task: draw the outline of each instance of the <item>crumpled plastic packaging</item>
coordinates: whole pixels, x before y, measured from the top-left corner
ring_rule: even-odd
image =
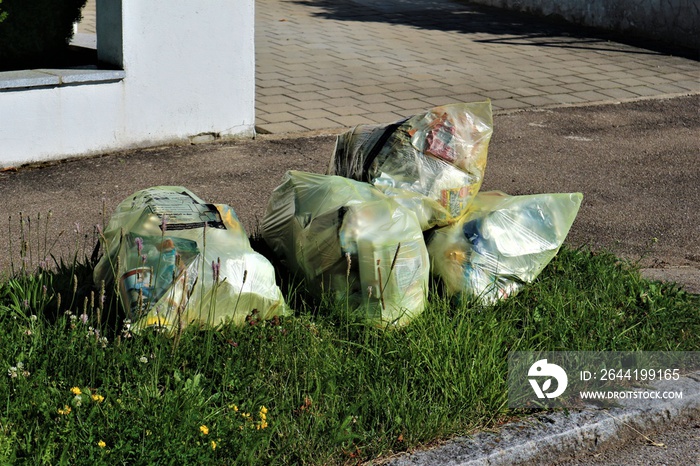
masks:
[[[578,212],[583,197],[582,193],[565,193],[513,196],[497,191],[478,193],[468,213],[455,224],[437,229],[428,241],[432,272],[443,281],[448,294],[474,295],[484,303],[491,303],[517,293],[525,283],[532,282],[557,253],[566,237]]]
[[[455,221],[464,214],[481,186],[486,164],[488,147],[493,127],[491,101],[453,104],[436,107],[427,112],[390,125],[361,125],[338,137],[334,153],[330,161],[328,173],[370,183],[391,195],[396,195],[397,189],[411,191],[427,198],[422,201],[416,198],[400,198],[396,200],[410,208],[419,208],[418,218],[425,221],[423,229],[445,225]]]
[[[347,304],[375,325],[404,325],[424,310],[426,302],[429,276],[429,259],[421,228],[415,214],[367,183],[358,182],[347,178],[294,171],[289,171],[271,196],[261,227],[263,239],[294,274],[299,274],[305,279],[308,289],[318,296],[330,291],[338,298],[347,299]]]
[[[103,280],[108,287],[114,283],[115,277],[123,305],[135,331],[150,327],[155,327],[172,332],[194,322],[214,326],[227,321],[242,325],[248,315],[255,314],[256,320],[291,314],[275,281],[275,269],[266,258],[253,250],[247,235],[232,208],[226,205],[207,204],[186,188],[175,186],[159,186],[139,191],[120,203],[110,220],[101,238],[104,254],[94,270],[94,282],[99,285]]]

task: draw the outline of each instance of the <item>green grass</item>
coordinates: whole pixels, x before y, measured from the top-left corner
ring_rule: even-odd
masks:
[[[103,305],[90,281],[90,262],[74,260],[49,271],[22,269],[0,283],[0,427],[0,464],[352,464],[503,423],[517,414],[506,408],[507,354],[514,350],[700,350],[700,298],[671,285],[645,281],[633,267],[608,254],[564,248],[536,281],[514,297],[490,307],[448,300],[434,290],[427,310],[406,328],[395,330],[376,329],[348,319],[342,303],[307,304],[299,296],[294,317],[265,322],[251,321],[244,327],[225,326],[215,330],[188,328],[177,342],[157,332],[131,336],[114,311],[116,304],[108,295]]]

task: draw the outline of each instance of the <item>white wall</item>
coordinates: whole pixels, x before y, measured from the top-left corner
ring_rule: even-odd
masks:
[[[214,133],[225,138],[254,136],[254,0],[102,0],[97,3],[98,55],[124,67],[125,77],[120,81],[36,88],[0,92],[0,167],[104,152],[126,148],[181,141],[202,133]],[[118,21],[120,5],[122,21]]]

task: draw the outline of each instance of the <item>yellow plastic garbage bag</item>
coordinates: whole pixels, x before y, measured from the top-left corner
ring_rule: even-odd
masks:
[[[443,281],[448,294],[474,295],[485,303],[491,303],[514,294],[525,284],[533,281],[557,253],[566,237],[576,217],[583,197],[581,193],[567,193],[509,196],[501,191],[478,193],[468,213],[455,224],[437,229],[428,241],[432,272]]]
[[[256,320],[291,314],[275,281],[275,270],[267,259],[253,250],[246,234],[233,209],[226,205],[207,204],[186,188],[175,186],[161,186],[138,191],[120,204],[111,218],[101,238],[104,254],[94,270],[94,281],[98,284],[104,281],[107,286],[116,282],[127,316],[133,323],[134,331],[153,326],[172,331],[195,322],[214,326],[226,321],[242,324],[248,315],[256,311]]]
[[[414,213],[403,207],[371,185],[342,177],[291,171],[286,174],[282,184],[272,194],[262,224],[262,236],[266,242],[292,272],[304,278],[310,291],[319,296],[325,292],[332,292],[336,298],[346,298],[349,306],[377,325],[403,325],[423,311],[426,301],[429,276],[429,260],[420,225]]]
[[[423,210],[418,216],[429,220],[422,228],[427,229],[436,225],[445,225],[457,220],[466,210],[481,186],[487,159],[488,146],[493,128],[491,101],[484,102],[451,104],[433,108],[427,112],[390,125],[361,125],[338,137],[334,153],[329,164],[328,173],[370,183],[392,195],[397,193],[397,189],[410,191],[426,197],[429,202],[416,206]],[[402,204],[404,199],[396,199]],[[415,203],[407,205],[415,207]]]

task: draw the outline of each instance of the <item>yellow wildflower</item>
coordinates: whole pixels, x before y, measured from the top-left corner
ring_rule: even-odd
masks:
[[[100,448],[104,448],[106,447],[106,443],[102,440],[101,439],[98,443],[98,445]]]
[[[260,409],[260,414],[267,414],[268,410],[265,406],[261,406]]]
[[[82,392],[80,388],[76,386],[77,387],[73,387],[70,389],[71,393],[72,393],[77,396],[82,394]]]
[[[208,435],[209,433],[209,428],[205,425],[201,425],[199,429],[203,435]]]
[[[104,396],[97,394],[93,394],[91,397],[94,402],[100,403],[104,401]]]
[[[262,420],[260,421],[255,423],[255,427],[257,431],[258,430],[264,429],[268,427],[268,424],[264,417],[260,419]],[[264,416],[264,414],[261,414],[261,416]]]
[[[66,415],[70,414],[71,410],[71,407],[67,405],[65,405],[63,409],[59,408],[58,410],[58,414],[62,415]]]
[[[216,442],[212,440],[211,442],[211,446],[212,450],[215,450],[217,446],[217,443]]]

